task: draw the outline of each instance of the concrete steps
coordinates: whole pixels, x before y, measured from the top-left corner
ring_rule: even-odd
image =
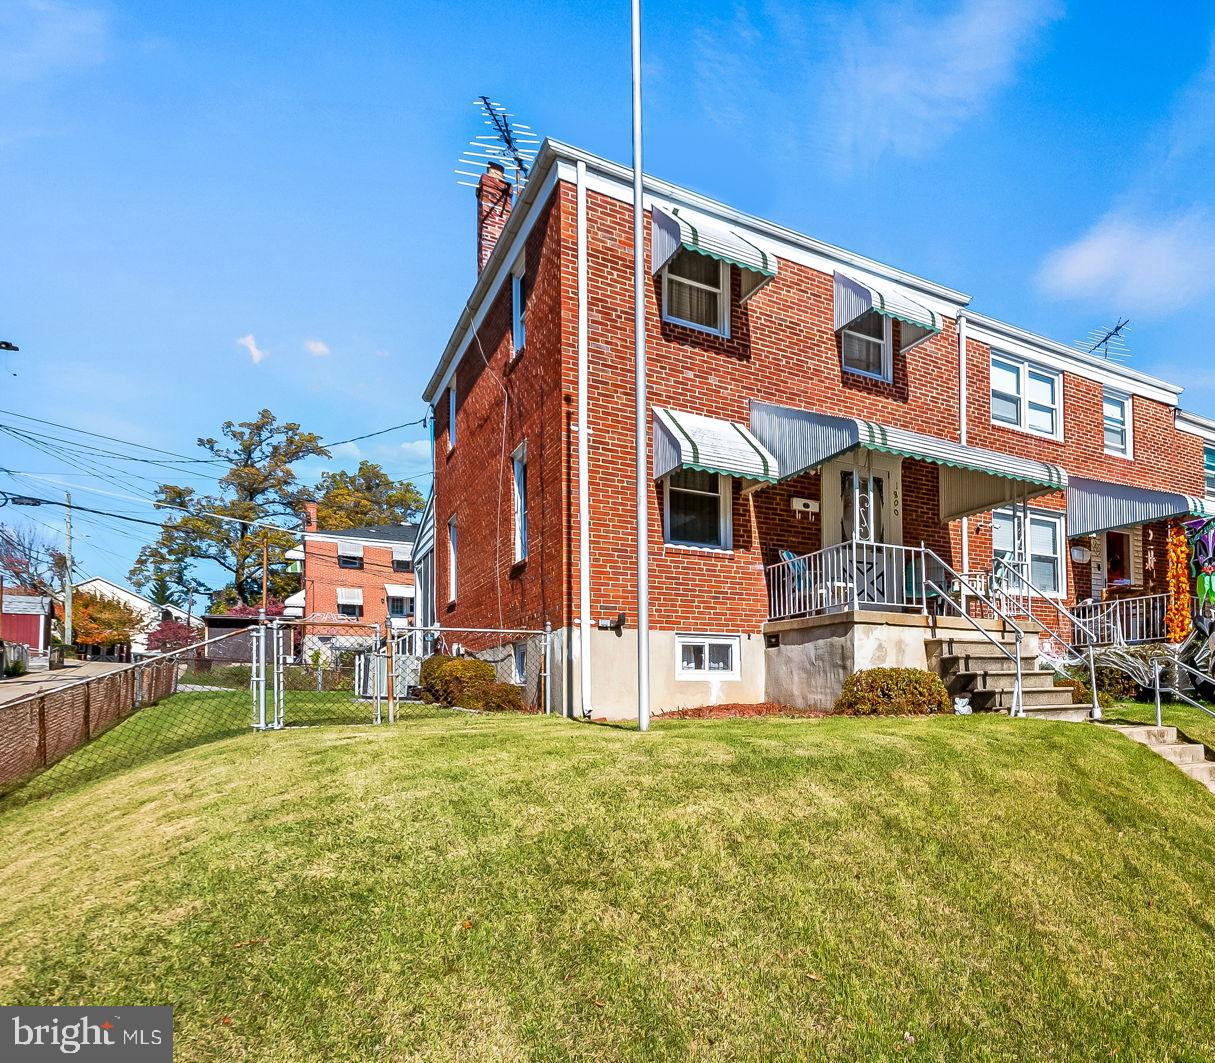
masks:
[[[952,697],[966,696],[976,711],[1009,711],[1013,706],[1017,662],[1008,655],[1015,653],[1016,641],[1009,636],[996,636],[1000,644],[1008,653],[984,639],[951,637],[935,640],[928,647],[930,659],[936,661],[939,673]],[[1055,673],[1038,668],[1037,640],[1026,637],[1021,646],[1022,702],[1026,717],[1071,722],[1082,722],[1091,716],[1091,704],[1077,704],[1071,688],[1056,686]]]
[[[1174,726],[1148,726],[1108,725],[1135,741],[1146,746],[1215,794],[1215,761],[1208,760],[1206,747],[1201,744],[1181,741]]]

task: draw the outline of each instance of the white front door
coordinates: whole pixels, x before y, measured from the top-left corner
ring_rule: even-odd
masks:
[[[823,535],[824,547],[854,542],[859,544],[847,559],[847,594],[859,604],[875,606],[897,604],[905,596],[903,564],[900,552],[881,550],[881,544],[898,545],[902,543],[902,506],[901,459],[866,452],[850,458],[829,463],[823,467],[822,491]]]

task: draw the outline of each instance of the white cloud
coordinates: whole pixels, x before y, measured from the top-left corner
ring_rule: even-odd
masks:
[[[105,57],[109,30],[107,15],[99,9],[63,0],[5,0],[0,5],[0,41],[4,42],[3,59],[0,63],[0,81],[21,82],[41,81],[62,75],[65,71],[98,63]]]
[[[431,457],[431,445],[429,440],[423,439],[401,443],[399,449],[402,458],[413,458],[429,462]]]
[[[258,364],[266,357],[266,351],[258,347],[254,335],[250,333],[236,340],[237,345],[245,348],[248,352],[251,360],[254,365]]]
[[[1147,316],[1169,313],[1192,303],[1215,287],[1215,226],[1207,212],[1196,209],[1150,219],[1118,211],[1109,212],[1078,239],[1048,254],[1037,276],[1039,286],[1051,295],[1091,302],[1118,313]]]
[[[823,121],[841,166],[871,165],[887,154],[913,156],[927,153],[985,108],[997,91],[1009,84],[1043,27],[1060,15],[1058,0],[959,0],[949,12],[935,13],[922,3],[903,1],[876,8],[871,6],[843,21],[822,107]]]
[[[307,339],[304,343],[305,349],[311,354],[318,357],[328,356],[331,352],[329,346],[321,340],[317,339]]]
[[[331,453],[334,457],[352,459],[357,459],[362,456],[362,452],[357,444],[353,442],[344,442],[331,447]]]

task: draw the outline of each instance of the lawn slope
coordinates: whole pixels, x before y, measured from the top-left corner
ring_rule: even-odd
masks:
[[[446,715],[386,727],[330,726],[231,737],[174,754],[0,813],[0,1003],[172,1003],[178,1060],[283,1063],[423,1059],[1215,1059],[1215,876],[1214,797],[1142,747],[1095,727],[977,717],[930,720],[738,720],[660,724],[651,734],[537,718]]]

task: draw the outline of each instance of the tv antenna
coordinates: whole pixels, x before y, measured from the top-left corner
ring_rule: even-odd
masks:
[[[1106,359],[1127,359],[1132,355],[1125,338],[1130,325],[1129,319],[1118,319],[1111,328],[1099,328],[1091,330],[1087,338],[1076,345],[1083,353],[1096,355]]]
[[[460,165],[469,169],[456,168],[455,173],[462,177],[479,179],[489,165],[494,164],[501,167],[507,179],[514,185],[516,194],[522,191],[541,141],[530,126],[514,121],[515,116],[504,105],[484,95],[471,102],[481,111],[483,124],[489,127],[489,132],[474,136],[459,161]],[[477,187],[477,180],[457,180],[458,185]]]

